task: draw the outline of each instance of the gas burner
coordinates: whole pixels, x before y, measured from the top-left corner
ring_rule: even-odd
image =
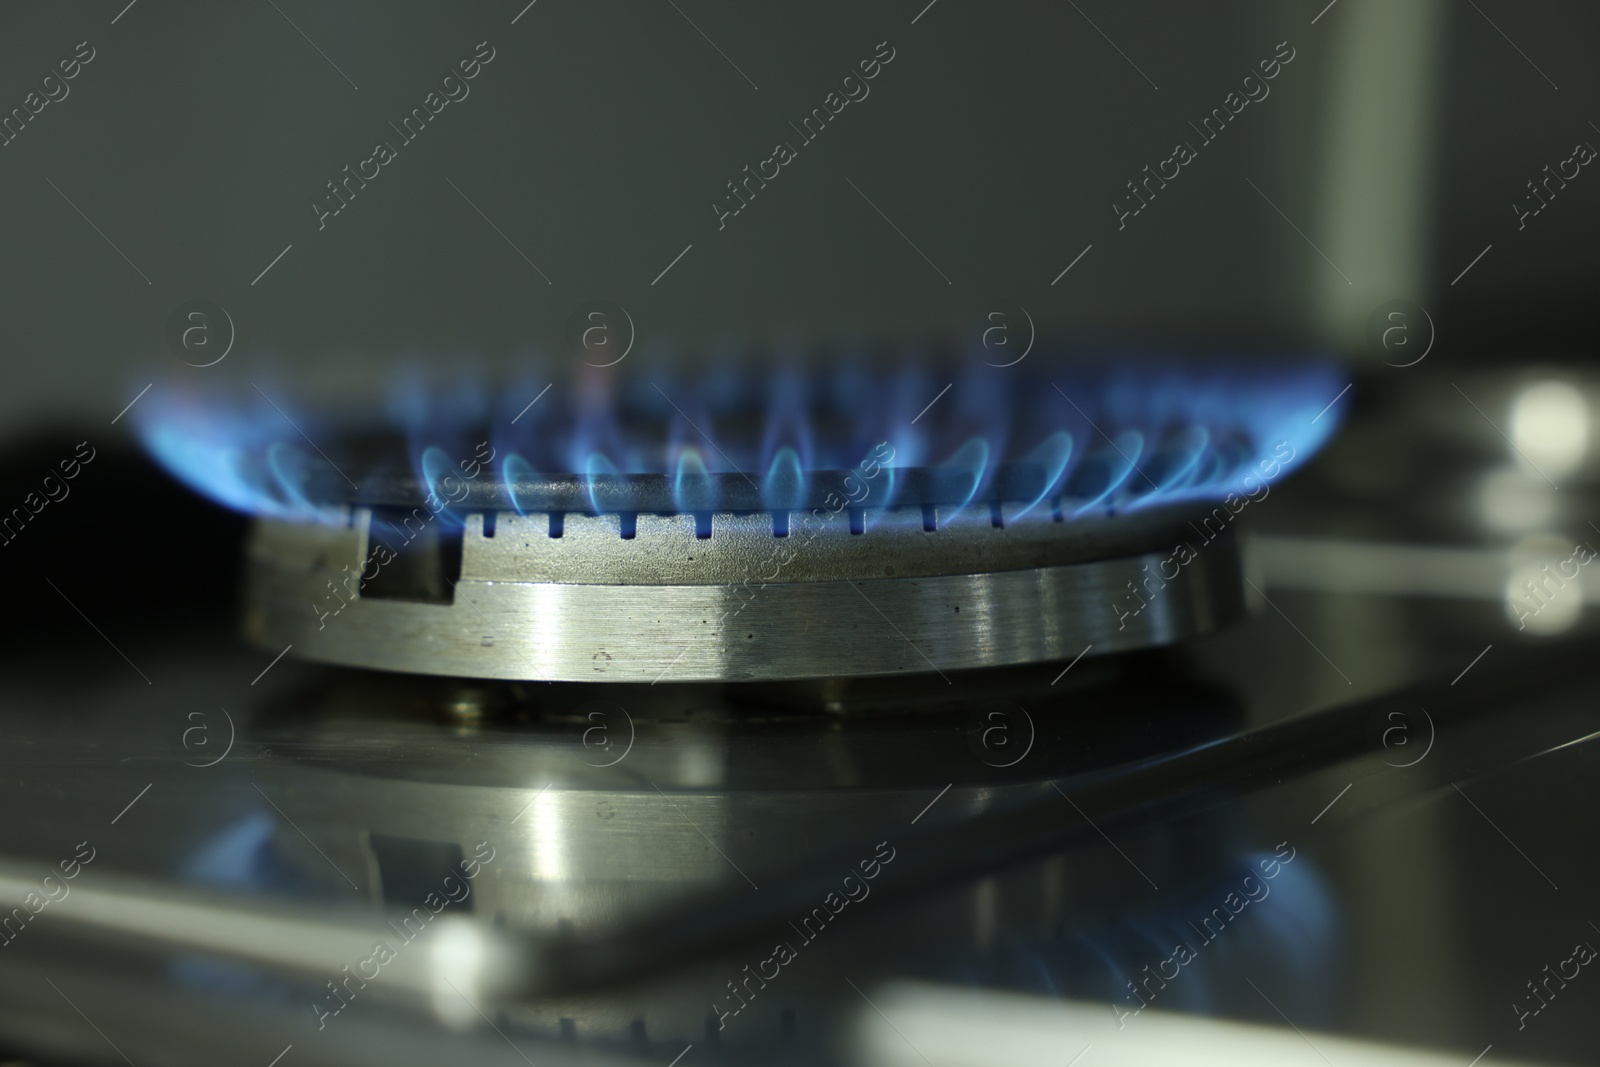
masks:
[[[146,443],[180,478],[258,519],[250,554],[247,632],[260,645],[327,662],[395,671],[515,680],[666,681],[772,680],[928,673],[1056,661],[1178,642],[1225,624],[1243,611],[1232,518],[1322,445],[1334,421],[1317,417],[1337,388],[1326,369],[1239,365],[1205,370],[1132,362],[1079,366],[1055,376],[954,369],[942,391],[925,368],[845,365],[757,374],[727,368],[686,382],[584,373],[537,409],[512,390],[415,387],[388,407],[391,423],[288,412],[263,394],[242,411],[215,399],[158,401],[143,416]]]

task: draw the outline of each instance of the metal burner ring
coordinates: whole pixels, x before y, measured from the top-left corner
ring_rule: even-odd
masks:
[[[552,537],[549,517],[497,513],[488,533],[485,514],[468,515],[459,537],[459,572],[445,575],[444,595],[385,593],[356,577],[380,571],[378,546],[396,528],[359,509],[341,527],[258,520],[250,550],[246,631],[255,642],[315,660],[383,670],[502,679],[593,681],[769,680],[937,672],[1073,658],[1090,646],[1098,654],[1177,642],[1229,622],[1243,612],[1239,562],[1231,531],[1203,514],[1169,509],[1055,522],[1048,513],[1018,518],[997,506],[926,530],[922,509],[906,509],[855,535],[841,514],[815,536],[774,537],[771,514],[716,514],[710,538],[697,537],[693,515],[639,516],[632,539],[620,537],[618,516],[568,515]],[[1196,551],[1182,567],[1173,563],[1173,548],[1183,542]]]

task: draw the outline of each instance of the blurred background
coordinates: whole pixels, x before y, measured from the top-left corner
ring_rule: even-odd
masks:
[[[1319,17],[1319,3],[1148,4],[975,10],[941,0],[916,21],[845,3],[755,14],[730,4],[538,3],[520,15],[503,4],[161,5],[142,0],[112,24],[118,4],[4,5],[0,51],[9,110],[86,39],[96,58],[0,152],[6,254],[0,264],[12,372],[0,412],[12,434],[60,417],[113,415],[152,377],[202,373],[175,362],[165,338],[168,314],[195,297],[225,307],[238,333],[235,352],[212,372],[342,381],[380,373],[397,358],[562,359],[568,318],[597,298],[628,308],[643,347],[962,334],[997,301],[1024,305],[1049,338],[1194,348],[1339,346],[1360,363],[1368,315],[1395,298],[1427,306],[1452,364],[1578,354],[1596,335],[1582,304],[1600,263],[1591,235],[1600,209],[1581,176],[1522,230],[1511,205],[1587,138],[1597,73],[1586,60],[1600,17],[1589,5],[1341,1]],[[483,40],[496,57],[325,229],[310,206],[347,165],[353,168]],[[895,58],[812,144],[793,130],[883,40]],[[1294,57],[1210,144],[1195,130],[1283,41]],[[793,140],[799,154],[743,213],[717,223],[728,182]],[[1113,205],[1187,139],[1199,153],[1140,215],[1119,222]]]

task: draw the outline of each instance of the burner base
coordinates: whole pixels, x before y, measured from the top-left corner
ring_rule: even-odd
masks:
[[[609,517],[569,516],[563,537],[529,536],[533,519],[502,512],[486,537],[484,515],[467,515],[449,574],[433,555],[434,578],[379,595],[371,512],[356,511],[347,527],[258,521],[249,566],[246,635],[265,649],[292,647],[301,658],[382,670],[496,679],[623,682],[776,680],[926,673],[1064,660],[1179,642],[1232,621],[1244,611],[1237,547],[1229,528],[1176,563],[1173,549],[1195,528],[1167,512],[1052,523],[1047,516],[1001,526],[970,516],[934,530],[887,524],[861,535],[833,534],[794,548],[791,567],[756,565],[750,546],[783,547],[766,514],[716,515],[713,538],[696,538],[693,516],[659,516],[660,528],[627,541],[601,528]]]

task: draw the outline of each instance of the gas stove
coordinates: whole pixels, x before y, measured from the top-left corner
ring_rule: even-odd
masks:
[[[0,1067],[421,1067],[1062,1067],[1592,1064],[1599,1039],[1587,967],[1600,953],[1593,642],[1600,628],[1600,330],[1585,298],[1600,280],[1594,102],[1600,5],[1431,2],[898,4],[116,2],[0,5],[4,99],[0,548]]]
[[[311,1062],[407,1062],[466,1055],[489,1062],[979,1063],[1086,1054],[1135,1064],[1192,1040],[1281,1063],[1306,1055],[1403,1061],[1384,1041],[1434,1046],[1403,1062],[1449,1063],[1471,1043],[1509,1045],[1517,1019],[1462,1024],[1451,1012],[1496,994],[1530,927],[1493,939],[1495,963],[1465,963],[1459,989],[1392,1013],[1379,995],[1415,977],[1382,978],[1401,956],[1447,944],[1468,917],[1437,916],[1428,901],[1439,878],[1478,877],[1487,895],[1550,892],[1576,874],[1503,783],[1583,759],[1583,645],[1571,639],[1508,642],[1500,603],[1468,611],[1409,593],[1356,596],[1319,589],[1302,523],[1359,513],[1333,493],[1345,438],[1311,463],[1332,425],[1325,372],[1303,370],[1273,384],[1274,415],[1206,408],[1183,426],[1158,405],[1126,406],[1105,376],[1030,393],[1079,416],[1049,450],[1019,431],[981,458],[945,422],[923,417],[924,438],[862,426],[859,463],[798,447],[766,464],[725,413],[693,419],[703,446],[673,445],[672,421],[618,417],[614,436],[650,445],[538,474],[536,434],[518,441],[491,417],[442,438],[373,430],[295,445],[304,413],[267,433],[234,421],[231,453],[174,437],[164,408],[143,432],[177,477],[251,513],[240,571],[243,644],[206,616],[170,618],[160,659],[132,650],[124,674],[19,686],[12,695],[18,795],[54,798],[46,816],[12,823],[0,882],[18,903],[5,942],[0,1035],[45,1062],[96,1059],[101,1036],[65,1027],[62,1009],[80,1011],[134,1061],[208,1062],[241,1047]],[[1552,907],[1532,923],[1557,948],[1574,916]],[[97,746],[86,758],[66,741],[87,730]],[[1552,1014],[1547,1049],[1573,1037]]]

